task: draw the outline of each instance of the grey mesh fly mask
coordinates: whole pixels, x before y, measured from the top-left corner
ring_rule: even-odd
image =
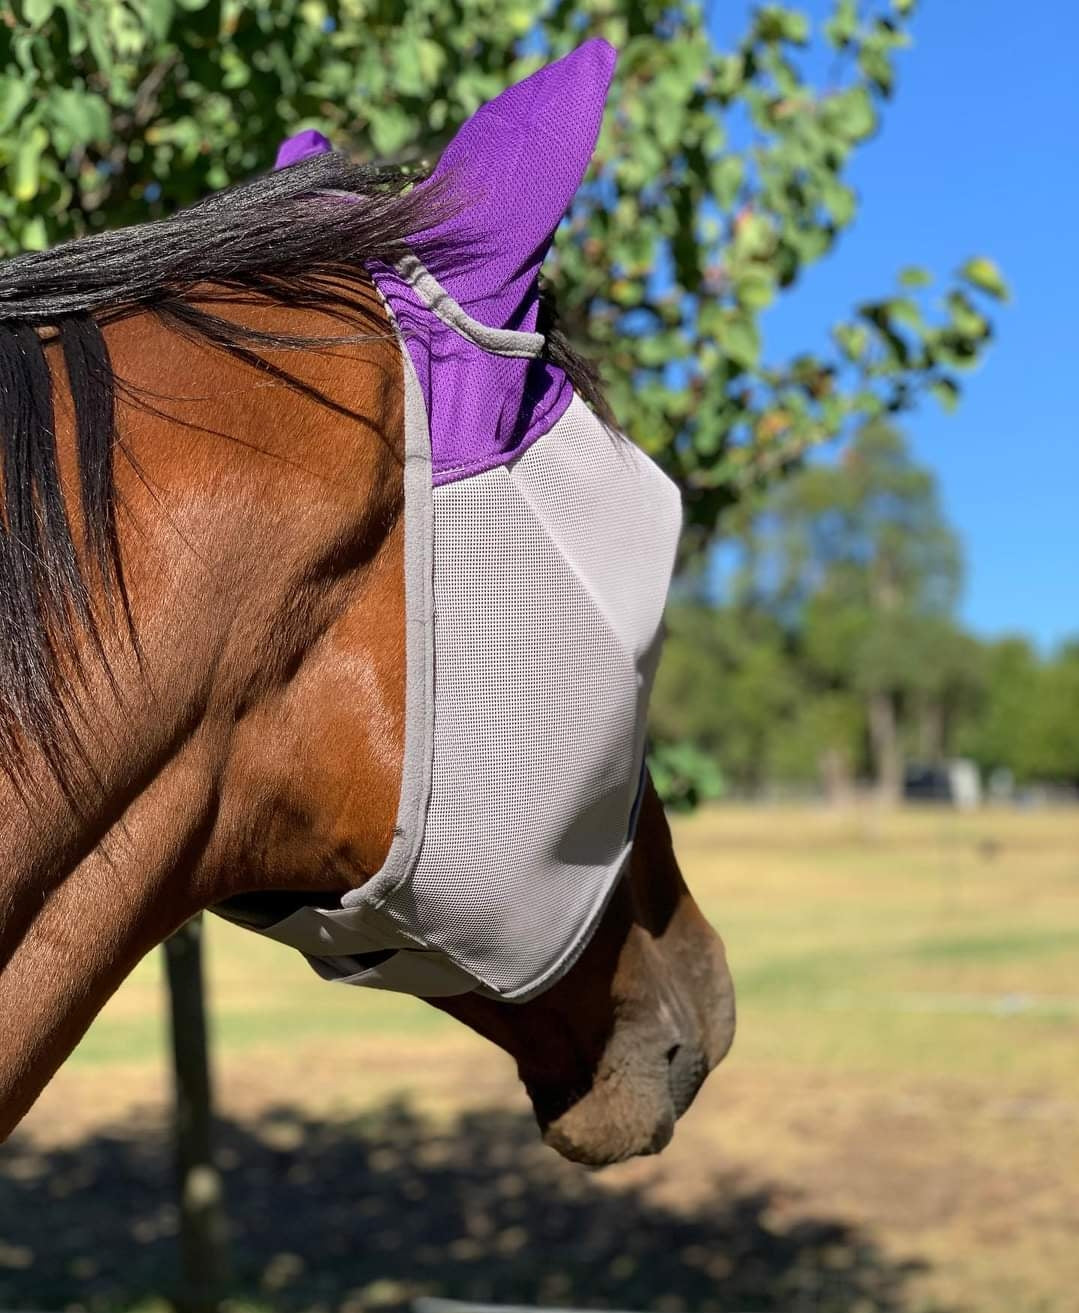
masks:
[[[432,997],[472,991],[519,1002],[539,994],[569,969],[585,947],[628,861],[643,778],[644,726],[682,514],[677,489],[641,451],[601,423],[544,357],[544,339],[535,331],[537,266],[591,154],[612,66],[610,48],[594,41],[505,93],[475,116],[448,148],[439,169],[481,170],[503,197],[512,168],[530,167],[514,194],[526,207],[508,226],[505,214],[474,210],[461,218],[482,235],[489,219],[509,257],[439,281],[423,266],[420,250],[395,269],[371,269],[399,336],[405,392],[406,739],[395,839],[382,870],[331,908],[303,905],[276,921],[253,896],[217,908],[222,914],[304,953],[324,978]],[[523,151],[544,116],[566,121],[561,148],[576,157],[571,168],[528,207],[534,162]],[[515,163],[509,164],[489,142],[493,132]]]

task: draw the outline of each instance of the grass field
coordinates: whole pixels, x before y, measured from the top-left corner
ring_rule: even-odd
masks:
[[[325,985],[286,950],[213,921],[207,936],[227,1179],[236,1226],[237,1282],[261,1307],[351,1312],[400,1303],[418,1289],[478,1297],[681,1310],[867,1310],[1078,1313],[1079,1295],[1079,813],[976,814],[719,809],[680,824],[676,840],[691,886],[727,941],[739,994],[740,1030],[730,1059],[708,1084],[665,1155],[595,1175],[579,1172],[538,1147],[508,1061],[421,1002]],[[167,1187],[166,1096],[160,963],[154,955],[124,985],[26,1123],[0,1169],[0,1307],[128,1306],[169,1283],[174,1218]]]

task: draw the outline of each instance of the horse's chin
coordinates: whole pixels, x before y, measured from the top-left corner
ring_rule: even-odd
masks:
[[[668,1052],[660,1062],[644,1063],[638,1058],[615,1064],[593,1082],[592,1087],[563,1110],[554,1113],[549,1100],[539,1091],[530,1091],[545,1143],[571,1162],[593,1167],[606,1166],[635,1157],[659,1153],[671,1140],[677,1119],[686,1111],[714,1063],[695,1050],[678,1047]]]
[[[600,1167],[624,1161],[633,1157],[658,1153],[667,1145],[673,1135],[676,1118],[674,1105],[669,1096],[658,1092],[654,1098],[644,1101],[637,1097],[629,1099],[611,1099],[603,1092],[593,1090],[569,1111],[547,1125],[543,1132],[544,1142],[568,1160],[585,1166]]]

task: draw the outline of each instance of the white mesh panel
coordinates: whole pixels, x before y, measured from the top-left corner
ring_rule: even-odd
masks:
[[[557,425],[513,463],[434,490],[434,726],[431,794],[421,852],[415,868],[391,891],[380,890],[379,912],[412,940],[442,951],[489,987],[505,996],[526,996],[567,968],[587,939],[620,871],[640,769],[645,713],[680,520],[677,490],[634,446],[607,431],[577,399]]]

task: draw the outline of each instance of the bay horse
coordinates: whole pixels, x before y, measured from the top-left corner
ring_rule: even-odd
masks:
[[[642,767],[644,716],[677,529],[677,500],[666,480],[611,426],[593,370],[560,333],[537,274],[594,149],[615,55],[592,41],[481,107],[418,186],[349,161],[312,133],[293,140],[276,170],[159,222],[89,236],[0,266],[0,1136],[10,1133],[136,961],[206,907],[300,949],[326,977],[421,994],[513,1056],[546,1141],[568,1158],[596,1165],[658,1150],[733,1037],[733,996],[722,945],[683,884],[660,803]]]

